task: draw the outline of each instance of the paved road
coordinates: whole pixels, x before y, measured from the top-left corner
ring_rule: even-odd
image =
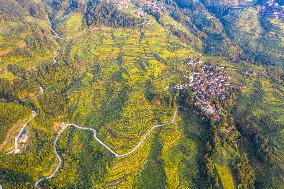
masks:
[[[55,43],[57,47],[57,51],[55,55],[54,55],[52,59],[53,59],[54,64],[57,64],[57,58],[60,54],[61,47],[60,46],[56,40],[54,40]],[[53,28],[49,18],[48,19],[49,26],[51,31],[54,35],[53,37],[57,39],[61,40],[64,38],[62,37],[58,34],[56,32]]]
[[[19,153],[20,151],[20,149],[18,147],[18,143],[19,139],[24,131],[28,123],[32,120],[37,116],[37,114],[34,110],[32,113],[32,117],[23,125],[20,131],[16,137],[15,138],[15,146],[13,150],[7,153],[7,155],[9,155],[15,153]],[[39,90],[40,88],[40,93],[37,95],[31,98],[26,99],[22,100],[23,102],[25,101],[34,99],[44,94],[44,90],[40,85]],[[53,30],[52,25],[49,18],[48,17],[48,21],[50,28],[50,29],[57,39],[63,39]],[[60,48],[59,44],[55,40],[57,47],[58,47],[57,52],[53,58],[54,63],[57,63],[57,60],[56,60],[60,53]]]
[[[94,139],[107,150],[113,154],[116,158],[121,158],[130,155],[136,151],[143,144],[147,138],[152,132],[155,129],[159,127],[164,127],[173,124],[175,121],[180,107],[177,107],[171,121],[166,123],[153,126],[145,135],[139,143],[130,151],[126,153],[122,154],[120,154],[116,152],[110,147],[102,141],[97,137],[97,132],[94,128],[89,128],[81,127],[75,124],[65,124],[63,128],[59,131],[56,138],[53,143],[54,150],[58,163],[57,167],[55,169],[51,175],[47,177],[39,179],[35,184],[35,188],[39,188],[39,184],[44,180],[48,180],[53,178],[57,173],[62,165],[62,159],[58,153],[57,151],[58,147],[57,143],[60,137],[64,131],[68,128],[73,126],[74,127],[81,130],[91,131],[93,134]],[[37,113],[33,111],[32,117],[22,126],[21,130],[17,136],[15,138],[15,145],[14,150],[6,154],[10,154],[19,152],[18,145],[18,141],[28,123],[32,120],[37,116]],[[64,39],[58,35],[53,29],[50,20],[48,19],[49,24],[51,30],[54,35],[54,37],[60,40]],[[59,56],[60,52],[60,46],[56,41],[57,47],[58,47],[57,52],[53,58],[53,62],[57,64],[57,57]],[[43,94],[44,90],[41,86],[40,89],[41,93],[33,98],[33,99]],[[0,189],[2,189],[2,187],[0,184]],[[80,35],[76,36],[70,38],[77,37]],[[86,31],[82,32],[85,33]]]
[[[130,155],[136,151],[145,141],[150,134],[151,134],[153,130],[159,127],[164,127],[170,125],[174,123],[178,114],[178,110],[182,107],[177,107],[175,111],[171,121],[166,123],[153,126],[145,135],[139,143],[130,151],[126,153],[122,154],[120,154],[116,152],[110,147],[102,141],[97,137],[97,132],[95,129],[91,128],[81,127],[75,124],[63,124],[63,128],[59,131],[56,138],[53,143],[54,148],[54,152],[58,161],[58,164],[56,168],[51,175],[45,178],[42,178],[35,183],[35,187],[38,188],[39,188],[39,183],[43,181],[44,180],[48,180],[53,178],[57,173],[62,165],[62,159],[58,153],[57,151],[58,147],[57,142],[62,134],[67,128],[74,127],[81,130],[91,131],[93,134],[94,139],[100,144],[107,150],[113,154],[116,158],[121,158]]]
[[[20,132],[18,134],[15,138],[14,141],[15,141],[14,144],[15,145],[13,150],[5,154],[9,155],[15,153],[19,153],[20,151],[19,147],[18,149],[19,143],[19,139],[23,133],[25,129],[29,122],[33,120],[37,115],[38,114],[34,111],[32,111],[32,117],[31,115],[30,119],[27,120],[21,128]]]
[[[55,36],[53,36],[59,39],[61,39],[63,38],[59,36],[53,28],[49,18],[48,17],[48,21],[50,28],[50,29]]]

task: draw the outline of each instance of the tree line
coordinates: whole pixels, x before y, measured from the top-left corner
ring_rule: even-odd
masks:
[[[120,11],[112,4],[104,1],[95,0],[93,1],[88,1],[87,5],[87,9],[85,15],[85,19],[86,23],[88,26],[93,25],[106,25],[112,27],[117,27],[132,28],[137,27],[140,22],[140,20],[133,17],[128,14],[125,13]]]

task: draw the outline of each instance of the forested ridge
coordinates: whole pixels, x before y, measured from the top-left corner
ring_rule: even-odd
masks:
[[[130,28],[137,27],[140,21],[140,20],[118,10],[112,3],[97,0],[95,1],[89,1],[86,7],[87,10],[85,14],[85,17],[87,25],[96,24],[94,25],[99,25],[101,24],[113,27],[128,27]]]

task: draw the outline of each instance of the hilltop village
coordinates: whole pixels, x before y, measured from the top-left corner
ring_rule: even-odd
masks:
[[[217,105],[217,101],[223,101],[229,96],[229,92],[234,89],[238,89],[239,87],[234,85],[230,83],[230,78],[225,72],[225,68],[211,63],[204,63],[201,61],[195,61],[191,58],[186,62],[186,66],[193,70],[193,74],[188,78],[188,82],[185,84],[178,84],[174,86],[174,89],[180,90],[185,89],[192,89],[194,96],[194,102],[196,106],[200,107],[201,110],[212,117],[215,120],[220,120],[221,116],[221,109]]]
[[[138,5],[138,7],[143,7],[143,9],[150,10],[153,12],[162,13],[164,8],[160,5],[159,5],[157,1],[149,0],[141,0],[134,3],[136,5]],[[114,4],[118,9],[123,10],[127,9],[129,8],[130,0],[122,0],[118,1],[114,0],[106,0],[106,2]]]
[[[277,3],[279,2],[275,0],[268,0],[261,6],[257,6],[257,9],[260,10],[261,14],[263,15],[272,17],[277,19],[284,18],[284,4]],[[165,8],[156,1],[150,0],[140,0],[142,1],[138,1],[134,2],[138,9],[137,9],[136,13],[138,17],[143,18],[145,14],[145,12],[147,12],[151,14],[160,14],[164,12]],[[228,1],[224,1],[221,3],[222,5],[231,6],[231,8],[241,8],[255,5],[255,1],[252,1],[248,0],[250,1],[239,1],[241,2],[233,1],[234,2]],[[125,10],[129,9],[130,0],[122,0],[118,1],[114,0],[105,0],[106,2],[114,4],[119,10]]]
[[[165,9],[159,2],[151,0],[140,0],[142,1],[137,1],[133,2],[136,8],[135,13],[142,22],[142,25],[146,26],[149,22],[149,17],[146,16],[146,13],[156,17],[159,17],[160,14],[165,11]],[[107,3],[113,4],[118,10],[122,11],[129,10],[131,2],[130,0],[123,0],[119,1],[113,0],[104,0]]]
[[[112,0],[106,0],[105,2],[114,4],[119,10],[125,10],[129,8],[129,6],[130,0],[122,0],[118,1]]]
[[[142,0],[144,1],[140,1],[140,2],[143,6],[144,7],[147,9],[153,11],[151,12],[162,13],[164,11],[164,7],[158,4],[157,1],[147,0]]]

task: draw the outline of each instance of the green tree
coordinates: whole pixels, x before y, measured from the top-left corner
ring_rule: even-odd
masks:
[[[239,189],[251,189],[256,187],[254,187],[255,179],[255,173],[251,166],[250,167],[249,161],[246,155],[247,154],[244,154],[236,161],[234,166],[236,170],[238,186]]]

